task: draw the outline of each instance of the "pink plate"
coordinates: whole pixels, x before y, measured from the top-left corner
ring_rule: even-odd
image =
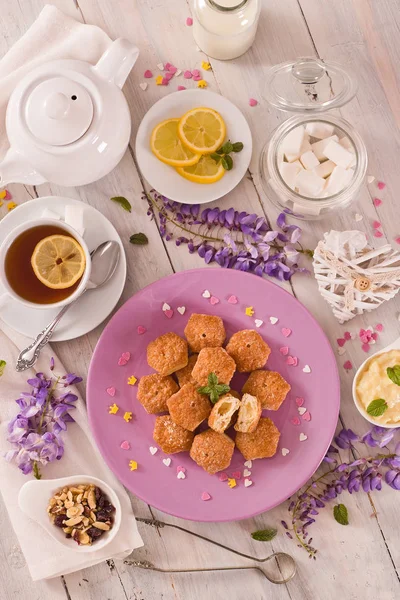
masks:
[[[123,305],[106,327],[96,347],[89,370],[87,398],[90,425],[104,459],[123,484],[134,494],[149,504],[171,515],[197,521],[228,521],[248,518],[270,509],[290,497],[312,476],[322,460],[334,434],[339,410],[339,381],[335,357],[324,333],[305,307],[284,290],[268,281],[239,271],[206,268],[183,272],[161,279],[142,290]],[[149,448],[157,446],[152,438],[155,416],[147,414],[136,398],[137,385],[127,385],[128,377],[133,375],[138,379],[151,371],[146,362],[146,347],[151,340],[171,330],[182,335],[189,316],[194,312],[220,315],[223,319],[229,336],[241,329],[254,328],[265,338],[272,350],[268,363],[268,369],[279,371],[291,385],[292,389],[278,412],[263,411],[275,422],[281,433],[278,451],[273,458],[253,461],[248,478],[253,484],[244,487],[244,459],[236,449],[226,476],[239,478],[233,490],[219,475],[210,476],[191,460],[188,453],[171,455],[171,464],[167,467],[162,460],[169,458],[159,449],[153,456]],[[240,390],[246,377],[242,375],[234,378],[231,388]],[[119,408],[117,414],[109,414],[109,406],[115,403]],[[124,412],[133,412],[133,418],[129,423],[124,420]],[[130,471],[129,460],[137,461],[138,470]],[[185,469],[185,478],[178,479],[179,466]],[[244,310],[253,306],[254,316],[248,316]],[[170,306],[169,318],[162,308],[165,303]],[[275,324],[271,324],[270,317],[279,318]]]

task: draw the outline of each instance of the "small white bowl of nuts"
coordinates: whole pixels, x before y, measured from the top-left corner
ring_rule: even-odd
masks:
[[[21,510],[38,523],[57,541],[72,550],[80,552],[92,552],[102,549],[114,539],[121,525],[121,507],[117,494],[107,483],[94,477],[83,475],[79,475],[51,480],[36,480],[27,482],[22,486],[18,498],[18,503]]]

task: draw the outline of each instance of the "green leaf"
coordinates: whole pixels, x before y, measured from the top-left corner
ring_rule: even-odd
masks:
[[[0,376],[2,376],[4,372],[4,370],[6,366],[6,361],[2,360],[0,360]]]
[[[130,203],[125,197],[119,196],[115,197],[113,197],[110,199],[114,202],[118,203],[122,208],[128,212],[132,212],[131,211],[132,208]]]
[[[384,414],[388,407],[387,402],[383,399],[375,399],[368,405],[367,410],[366,408],[368,414],[373,417],[378,417]]]
[[[216,374],[212,372],[208,376],[208,385],[210,386],[214,386],[218,384],[218,378]]]
[[[208,385],[198,388],[198,393],[209,396],[210,401],[214,404],[218,401],[220,396],[230,391],[230,387],[225,384],[219,384],[217,375],[214,373],[210,373],[208,376]]]
[[[221,149],[224,154],[228,154],[233,151],[233,144],[228,140],[221,148]]]
[[[212,403],[213,404],[217,403],[219,399],[219,395],[217,389],[215,388],[211,390],[210,395],[210,400]]]
[[[334,506],[333,513],[335,519],[339,524],[343,525],[347,525],[349,524],[348,515],[348,511],[345,505],[343,504],[339,504]]]
[[[148,244],[148,240],[147,236],[143,233],[139,233],[131,235],[129,239],[130,243],[137,245],[144,245]]]
[[[203,395],[210,395],[212,390],[213,389],[208,386],[202,386],[197,389],[198,393],[202,394]]]
[[[225,155],[224,159],[223,157],[221,163],[224,169],[228,171],[230,171],[233,167],[233,162],[232,158],[228,155]]]
[[[400,386],[400,365],[395,365],[395,366],[387,368],[387,374],[391,381],[397,385]]]
[[[215,388],[219,395],[227,394],[230,390],[230,389],[229,385],[225,384],[219,384],[215,386]]]
[[[267,529],[255,531],[256,532],[251,533],[251,537],[255,540],[263,542],[270,541],[277,535],[277,530],[273,528],[267,528]]]
[[[224,153],[224,152],[222,148],[222,147],[215,152],[219,155],[225,154]]]
[[[217,153],[211,153],[210,156],[217,164],[221,161],[221,155]]]
[[[244,146],[242,142],[237,142],[233,144],[233,152],[237,153],[242,151]]]

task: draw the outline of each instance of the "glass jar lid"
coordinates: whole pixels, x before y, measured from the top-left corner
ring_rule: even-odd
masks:
[[[357,84],[353,76],[338,63],[326,63],[319,59],[305,57],[277,65],[268,70],[266,74],[266,81],[263,94],[270,104],[282,110],[301,113],[308,112],[317,113],[342,106],[353,98],[357,90]]]

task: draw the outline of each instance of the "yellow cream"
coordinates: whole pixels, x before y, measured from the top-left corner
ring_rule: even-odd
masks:
[[[376,399],[384,399],[388,406],[387,410],[379,417],[371,417],[379,424],[400,424],[400,387],[391,381],[387,374],[387,368],[400,364],[400,350],[390,350],[370,359],[360,374],[357,380],[356,387],[356,395],[358,400],[362,407],[366,410],[369,404]]]

